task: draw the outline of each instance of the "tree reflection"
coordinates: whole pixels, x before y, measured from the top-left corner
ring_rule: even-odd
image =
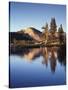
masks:
[[[58,59],[60,64],[66,66],[66,49],[63,45],[62,47],[58,49]]]
[[[50,48],[51,55],[49,61],[50,59],[50,61],[51,70],[54,74],[56,67],[57,62],[56,64],[57,56],[57,48],[52,48],[54,47]]]
[[[43,59],[42,64],[45,64],[47,68],[48,64],[48,49],[47,48],[43,48],[42,51],[42,56],[44,57],[44,61]]]
[[[65,46],[61,46],[63,47],[52,47],[38,48],[32,48],[34,49],[29,48],[25,48],[20,50],[21,49],[15,49],[13,50],[15,51],[11,50],[10,54],[16,54],[22,57],[26,58],[26,60],[31,60],[29,61],[37,60],[37,57],[38,59],[41,55],[43,58],[43,59],[41,63],[47,67],[48,67],[48,63],[50,63],[50,67],[53,74],[54,73],[56,69],[57,63],[57,59],[59,62],[59,63],[65,67],[66,65],[66,51]]]

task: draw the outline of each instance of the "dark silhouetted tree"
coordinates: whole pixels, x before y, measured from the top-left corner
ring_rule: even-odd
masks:
[[[61,24],[58,30],[59,33],[63,33],[64,31],[62,25],[63,24]]]
[[[59,34],[59,37],[60,43],[64,43],[64,38],[65,38],[63,34],[64,32],[62,25],[63,24],[61,24],[58,30]]]
[[[50,28],[50,32],[53,34],[57,31],[57,27],[55,18],[51,18]]]

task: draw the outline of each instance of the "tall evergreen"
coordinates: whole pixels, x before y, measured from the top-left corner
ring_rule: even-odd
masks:
[[[59,33],[63,33],[64,31],[62,25],[63,24],[61,24],[58,30]]]
[[[41,28],[44,29],[43,34],[43,39],[47,40],[48,38],[48,23],[46,23],[46,25]]]
[[[57,30],[57,27],[55,18],[51,18],[50,27],[50,31],[53,35]]]
[[[65,43],[65,38],[63,34],[64,32],[62,25],[63,24],[61,24],[58,30],[60,43]]]

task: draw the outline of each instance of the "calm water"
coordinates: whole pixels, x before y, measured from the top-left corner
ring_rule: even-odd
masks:
[[[66,84],[66,63],[65,48],[61,47],[62,48],[58,47],[52,47],[48,48],[44,47],[46,48],[37,48],[29,49],[15,50],[15,49],[11,51],[10,56],[10,87],[12,88],[21,87],[25,87],[40,86],[56,85],[62,85]]]

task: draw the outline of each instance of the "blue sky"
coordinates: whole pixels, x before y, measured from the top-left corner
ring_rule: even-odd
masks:
[[[29,27],[34,27],[39,30],[42,31],[44,31],[40,28],[46,24],[47,21],[50,27],[50,22],[52,17],[55,17],[57,25],[57,27],[59,27],[61,23],[63,26],[65,32],[66,30],[66,6],[64,5],[59,5],[45,4],[30,3],[16,2],[10,2],[10,31],[13,32],[20,31],[18,30],[23,29]]]

